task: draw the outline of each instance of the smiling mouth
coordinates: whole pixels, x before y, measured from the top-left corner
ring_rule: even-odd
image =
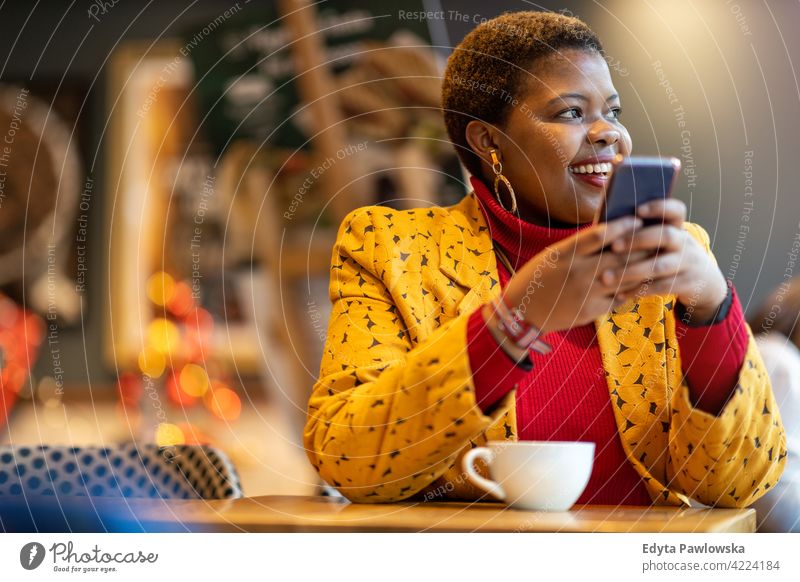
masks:
[[[587,175],[599,177],[607,177],[610,173],[612,168],[612,164],[607,162],[601,162],[603,163],[577,165],[568,167],[569,172],[576,175]]]

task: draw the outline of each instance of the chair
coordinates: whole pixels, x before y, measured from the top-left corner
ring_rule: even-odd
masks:
[[[124,444],[112,447],[19,446],[0,446],[0,495],[52,496],[133,497],[172,499],[226,499],[242,497],[242,490],[235,468],[224,453],[210,446],[177,446],[160,448],[155,445]]]

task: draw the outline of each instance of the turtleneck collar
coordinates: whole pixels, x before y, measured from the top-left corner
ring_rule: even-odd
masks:
[[[470,181],[485,217],[495,246],[500,247],[507,256],[513,266],[517,269],[546,247],[572,235],[589,226],[588,224],[569,228],[556,228],[536,225],[522,220],[504,209],[500,206],[493,194],[481,180],[472,176]]]

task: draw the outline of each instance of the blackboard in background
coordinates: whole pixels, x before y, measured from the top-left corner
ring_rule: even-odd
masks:
[[[291,52],[292,35],[274,6],[250,4],[226,18],[222,16],[199,31],[195,30],[185,34],[185,52],[190,55],[195,69],[195,93],[201,112],[203,130],[219,154],[236,138],[247,138],[277,146],[295,148],[302,146],[308,139],[293,115],[300,101],[294,81],[295,70]],[[407,14],[424,10],[421,2],[391,0],[373,4],[350,0],[317,3],[318,29],[323,31],[330,70],[335,74],[345,71],[368,41],[385,41],[395,33],[404,29],[414,34],[424,43],[431,43],[426,20],[402,17]]]

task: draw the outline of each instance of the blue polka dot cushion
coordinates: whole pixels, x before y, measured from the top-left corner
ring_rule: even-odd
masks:
[[[109,448],[93,447],[19,446],[0,446],[0,495],[67,495],[109,497],[138,497],[176,499],[217,499],[242,497],[242,492],[235,468],[223,452],[209,446],[179,446],[160,448],[154,445],[140,445],[126,444]]]

